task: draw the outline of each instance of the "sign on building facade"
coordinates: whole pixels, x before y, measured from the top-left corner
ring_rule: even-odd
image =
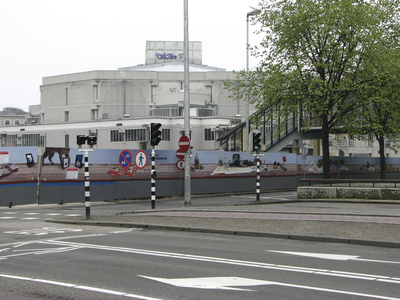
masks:
[[[146,64],[153,64],[166,62],[179,61],[183,61],[184,57],[184,42],[180,41],[146,41]],[[189,63],[202,65],[202,43],[199,41],[189,42]]]

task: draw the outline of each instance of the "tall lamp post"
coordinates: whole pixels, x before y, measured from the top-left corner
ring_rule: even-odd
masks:
[[[246,24],[247,24],[246,39],[246,72],[250,71],[249,70],[249,17],[257,15],[262,12],[258,8],[247,13]],[[251,104],[247,103],[247,107],[246,126],[247,127],[249,132],[250,132],[250,129],[249,122],[248,118],[250,114],[250,105]]]
[[[189,82],[189,45],[188,22],[188,0],[184,0],[184,131],[186,136],[190,137],[190,115]],[[185,197],[184,204],[186,206],[191,206],[191,185],[190,162],[190,147],[189,150],[185,152],[184,173],[184,182],[185,186],[184,199]]]
[[[246,72],[250,71],[249,70],[249,17],[257,15],[261,13],[261,10],[257,9],[254,10],[247,13],[247,20],[246,18],[247,28],[246,45]]]

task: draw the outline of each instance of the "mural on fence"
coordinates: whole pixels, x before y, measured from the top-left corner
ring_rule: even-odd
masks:
[[[0,183],[38,182],[39,174],[42,181],[84,181],[85,171],[84,152],[80,152],[78,148],[51,148],[43,149],[43,156],[38,154],[42,151],[36,147],[16,147],[12,148],[1,148],[0,153]],[[146,180],[150,178],[151,166],[151,150],[116,149],[95,149],[87,153],[88,157],[90,180],[98,181]],[[257,168],[255,158],[250,153],[244,152],[193,151],[191,159],[191,178],[237,177],[250,177],[255,176]],[[322,173],[321,157],[309,156],[304,160],[300,155],[286,153],[265,153],[260,158],[261,176],[289,176],[318,174]],[[365,157],[346,157],[341,160],[333,156],[331,167],[331,173],[335,174],[368,173],[379,173],[379,158]],[[183,164],[181,159],[175,151],[165,150],[156,150],[155,158],[157,175],[157,179],[178,179],[183,177]],[[387,172],[400,172],[400,158],[387,158]]]

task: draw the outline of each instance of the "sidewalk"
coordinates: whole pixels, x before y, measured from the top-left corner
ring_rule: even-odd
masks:
[[[248,205],[209,207],[204,208],[186,207],[170,210],[154,210],[127,212],[123,212],[113,216],[93,216],[89,219],[82,217],[56,218],[46,221],[69,224],[136,228],[224,234],[259,237],[276,238],[341,243],[400,248],[400,212],[394,212],[389,215],[362,213],[336,213],[327,209],[323,210],[305,211],[290,208],[272,212],[268,204],[263,205]]]

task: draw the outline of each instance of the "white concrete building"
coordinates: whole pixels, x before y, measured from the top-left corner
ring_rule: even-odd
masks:
[[[125,147],[142,149],[148,147],[148,128],[151,122],[163,123],[163,140],[159,145],[159,149],[171,150],[176,148],[183,126],[184,99],[183,86],[184,79],[183,64],[183,42],[149,41],[146,44],[146,64],[109,71],[94,71],[45,77],[41,86],[41,103],[30,107],[30,116],[39,120],[40,125],[24,128],[24,132],[35,130],[46,134],[46,146],[75,146],[76,134],[98,134],[99,148],[118,148]],[[233,72],[229,72],[224,69],[202,65],[201,42],[189,42],[189,70],[191,137],[195,150],[211,150],[220,149],[216,139],[228,129],[245,119],[251,113],[248,104],[231,100],[229,91],[224,88],[224,80],[235,78]],[[50,128],[62,128],[63,134],[57,133],[52,137]]]

